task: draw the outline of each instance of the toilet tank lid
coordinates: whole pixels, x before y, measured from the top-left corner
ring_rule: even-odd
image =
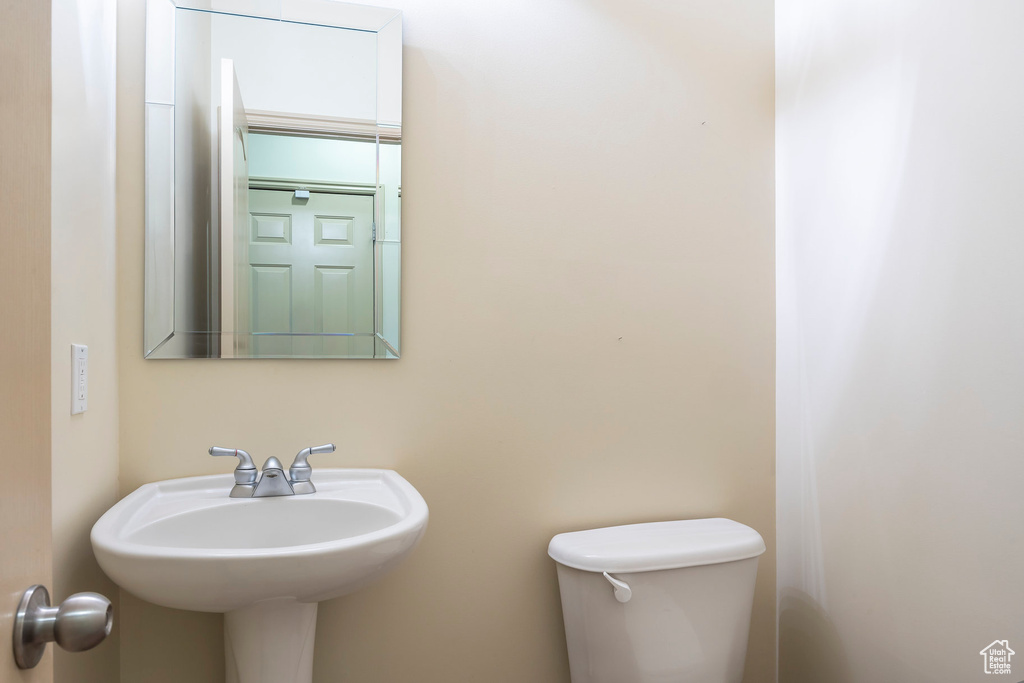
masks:
[[[564,533],[555,536],[549,544],[548,555],[559,563],[579,570],[597,572],[645,572],[728,562],[756,557],[765,552],[766,547],[760,534],[750,527],[728,519],[714,518],[634,524]]]

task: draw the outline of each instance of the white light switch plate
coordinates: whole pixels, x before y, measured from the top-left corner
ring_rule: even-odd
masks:
[[[78,414],[86,411],[88,404],[88,346],[72,344],[72,401],[71,414]]]

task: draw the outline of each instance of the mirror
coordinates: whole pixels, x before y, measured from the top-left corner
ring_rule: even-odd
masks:
[[[400,347],[401,139],[401,13],[395,10],[319,0],[147,0],[145,124],[146,141],[145,354],[146,358],[399,358]]]

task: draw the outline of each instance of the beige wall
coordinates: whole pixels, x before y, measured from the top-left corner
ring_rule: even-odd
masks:
[[[336,441],[340,452],[320,459],[320,466],[395,467],[423,493],[432,511],[427,536],[407,563],[374,588],[321,606],[314,679],[371,683],[562,682],[569,680],[554,567],[544,550],[556,532],[608,524],[725,514],[759,529],[769,544],[759,575],[747,681],[774,679],[774,532],[773,16],[771,4],[752,0],[621,2],[412,0],[393,3],[405,12],[403,358],[398,361],[143,361],[142,356],[143,209],[142,100],[143,11],[140,0],[119,2],[118,201],[121,492],[161,478],[229,471],[230,464],[205,455],[210,444],[245,447],[257,456],[289,457],[308,443]],[[126,596],[123,601],[122,683],[222,681],[220,617],[154,608]]]
[[[52,181],[51,407],[52,417],[53,563],[52,593],[58,601],[78,591],[94,591],[109,596],[115,603],[115,624],[119,624],[118,589],[96,565],[89,540],[91,526],[118,498],[118,396],[115,280],[116,256],[115,194],[115,0],[53,0],[53,68]],[[59,683],[108,683],[119,678],[118,638],[116,634],[94,650],[72,655],[55,647],[55,680]],[[71,416],[71,343],[89,345],[89,401],[86,413]]]
[[[781,683],[911,683],[988,681],[979,652],[995,639],[1007,639],[1019,654],[1024,643],[1022,552],[1024,405],[1024,308],[1020,304],[1024,242],[1024,129],[1021,125],[1024,4],[1010,0],[979,3],[948,0],[777,0],[778,163],[778,495],[780,675]],[[1014,662],[1013,681],[1024,679],[1024,667]]]

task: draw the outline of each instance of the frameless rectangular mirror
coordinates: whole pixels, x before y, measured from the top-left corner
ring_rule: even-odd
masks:
[[[402,27],[399,11],[323,0],[147,0],[145,123],[146,213],[144,353],[147,358],[398,358],[400,349],[401,130]]]

